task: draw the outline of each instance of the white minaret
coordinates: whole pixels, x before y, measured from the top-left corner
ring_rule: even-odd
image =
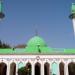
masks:
[[[71,17],[73,25],[74,33],[74,37],[75,35],[75,3],[72,3],[71,12],[70,19]]]

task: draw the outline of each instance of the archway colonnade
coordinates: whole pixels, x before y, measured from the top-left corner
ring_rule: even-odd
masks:
[[[51,65],[49,62],[44,62],[46,63],[42,64],[38,61],[38,63],[37,61],[33,67],[34,62],[32,65],[30,62],[26,63],[26,67],[29,69],[29,67],[31,71],[30,71],[28,75],[34,75],[32,74],[37,75],[43,75],[41,74],[46,75],[75,75],[75,63],[74,62],[70,62],[67,67],[65,66],[67,64],[63,62],[60,62],[59,64],[55,62],[54,61]],[[25,66],[21,61],[19,64],[17,64],[14,62],[13,62],[10,64],[9,75],[18,75],[17,71],[19,71],[17,69]],[[0,75],[8,75],[7,72],[7,66],[8,68],[7,64],[6,64],[3,62],[1,62],[0,65]],[[68,73],[66,73],[67,71],[68,70]],[[67,69],[65,68],[69,68]],[[18,67],[17,68],[17,66],[18,66]]]
[[[0,75],[18,75],[18,69],[22,67],[26,67],[29,72],[29,75],[75,75],[75,55],[0,55]]]

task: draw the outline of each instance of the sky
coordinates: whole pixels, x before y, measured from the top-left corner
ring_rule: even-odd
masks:
[[[71,13],[71,4],[75,2],[75,0],[3,0],[4,2],[4,9],[5,17],[4,19],[0,21],[0,40],[1,40],[6,43],[12,46],[14,46],[20,44],[26,44],[30,38],[34,37],[36,33],[35,31],[36,29],[36,25],[37,27],[38,35],[42,38],[43,38],[46,43],[49,47],[56,48],[75,48],[75,38],[73,28],[72,21],[69,17],[69,16]]]

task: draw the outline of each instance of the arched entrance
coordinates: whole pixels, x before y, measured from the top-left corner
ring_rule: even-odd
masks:
[[[37,62],[35,65],[35,75],[41,75],[41,67],[40,63]]]
[[[19,64],[18,62],[18,75],[26,75],[26,69],[24,64],[22,63],[24,62],[20,62]]]
[[[60,75],[64,75],[64,63],[62,61],[59,65],[59,67]]]
[[[75,63],[73,62],[72,62],[68,64],[68,67],[69,75],[75,75]]]
[[[50,68],[49,70],[50,66],[49,63],[46,62],[44,65],[44,75],[50,75]]]
[[[10,64],[10,75],[16,75],[16,64],[14,62]]]
[[[27,75],[31,75],[32,71],[32,68],[31,63],[28,62],[26,65],[27,73]]]
[[[21,61],[18,65],[18,75],[31,75],[32,69],[31,63],[28,62],[26,65],[26,67]]]
[[[7,67],[7,65],[3,62],[1,63],[0,64],[0,75],[6,75]]]
[[[24,62],[20,62],[18,65],[18,69],[20,69],[21,68],[26,66],[22,63]]]
[[[51,66],[52,66],[51,71],[51,75],[58,75],[59,69],[58,65],[59,66],[56,62],[53,62]]]

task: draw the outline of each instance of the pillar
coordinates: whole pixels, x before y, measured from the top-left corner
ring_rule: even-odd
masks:
[[[6,75],[11,75],[9,74],[10,72],[10,65],[11,64],[7,63],[7,70]]]
[[[34,66],[34,62],[32,65],[32,74],[30,75],[34,75],[34,70],[35,72]]]
[[[50,61],[49,65],[50,63],[50,75],[52,75],[52,62]]]
[[[68,63],[66,61],[64,67],[65,65],[64,70],[65,75],[69,75],[68,68]]]
[[[42,61],[41,68],[41,75],[44,75],[44,63]]]
[[[18,63],[16,63],[16,75],[18,75]]]
[[[60,75],[60,70],[59,66],[60,62],[57,62],[58,66],[58,75]]]

